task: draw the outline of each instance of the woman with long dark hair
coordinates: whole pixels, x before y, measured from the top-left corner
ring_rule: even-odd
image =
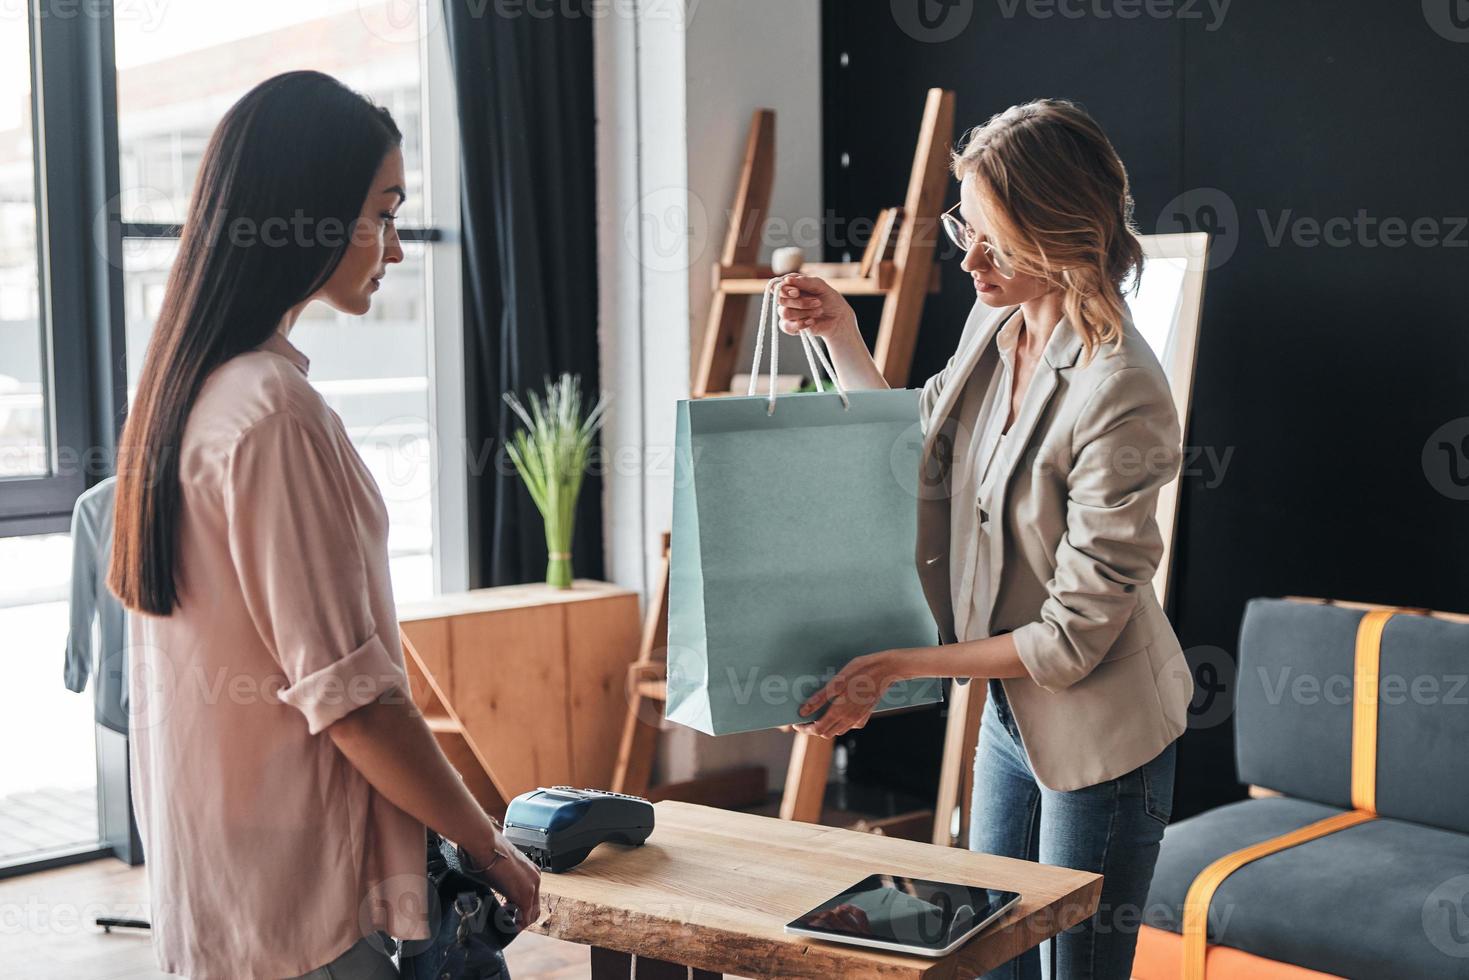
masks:
[[[538,918],[538,874],[470,795],[410,700],[389,581],[386,511],[378,489],[337,416],[307,381],[308,360],[287,338],[304,307],[317,300],[347,314],[363,315],[388,268],[403,258],[393,219],[406,194],[400,132],[387,112],[320,72],[291,72],[259,84],[228,111],[208,144],[120,450],[110,587],[133,613],[131,712],[133,787],[148,866],[155,949],[162,969],[198,978],[397,976],[377,937],[426,938],[425,823],[462,846],[511,901],[522,925]]]

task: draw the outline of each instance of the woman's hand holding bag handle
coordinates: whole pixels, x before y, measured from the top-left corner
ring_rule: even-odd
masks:
[[[747,395],[755,397],[768,322],[771,348],[767,414],[774,414],[777,394],[776,388],[779,358],[778,330],[781,321],[779,312],[772,317],[772,306],[788,277],[776,277],[765,286]],[[802,327],[798,333],[806,358],[812,381],[819,389],[823,389],[822,368],[829,377],[845,408],[850,407],[848,395],[826,353],[813,337],[811,329]],[[780,300],[782,307],[786,301]]]

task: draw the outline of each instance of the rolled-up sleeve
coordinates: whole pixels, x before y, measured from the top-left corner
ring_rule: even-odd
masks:
[[[372,613],[364,556],[346,483],[347,473],[332,447],[294,415],[284,412],[263,418],[243,434],[231,452],[224,492],[230,551],[248,612],[263,641],[284,672],[285,686],[279,693],[281,700],[302,712],[313,735],[392,689],[408,691],[406,677],[381,642]]]
[[[1087,676],[1110,650],[1137,607],[1136,590],[1152,580],[1164,549],[1154,513],[1160,489],[1177,475],[1181,457],[1180,432],[1173,401],[1161,376],[1142,368],[1126,368],[1105,379],[1083,409],[1074,430],[1075,461],[1069,475],[1066,532],[1057,551],[1055,571],[1038,619],[1015,630],[1013,637],[1019,656],[1035,683],[1052,692],[1062,690]]]

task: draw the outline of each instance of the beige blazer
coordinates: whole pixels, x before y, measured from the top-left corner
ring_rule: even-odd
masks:
[[[988,517],[989,595],[978,597],[966,640],[1010,631],[1030,676],[1003,681],[1033,771],[1042,785],[1057,790],[1077,789],[1118,777],[1154,758],[1183,732],[1194,687],[1182,650],[1151,585],[1163,548],[1154,514],[1159,490],[1177,474],[1181,455],[1181,431],[1165,374],[1147,343],[1128,322],[1120,345],[1101,347],[1089,360],[1082,356],[1082,340],[1063,318],[1038,365],[996,467]],[[956,642],[950,579],[950,550],[980,545],[951,539],[950,469],[957,432],[957,409],[966,383],[986,384],[999,363],[993,336],[1012,309],[992,310],[976,302],[953,358],[923,389],[921,401],[924,435],[916,555],[918,573],[944,643]],[[977,494],[973,478],[962,481],[958,493]]]

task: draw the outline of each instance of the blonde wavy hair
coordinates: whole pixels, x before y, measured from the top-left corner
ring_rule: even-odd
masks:
[[[1103,131],[1083,109],[1069,101],[1045,99],[1010,107],[969,132],[952,155],[951,167],[956,179],[974,176],[992,242],[1004,252],[1019,273],[1043,279],[1064,291],[1063,310],[1091,356],[1099,345],[1120,341],[1127,312],[1123,296],[1124,282],[1141,272],[1142,250],[1133,225],[1133,205],[1126,169]]]

